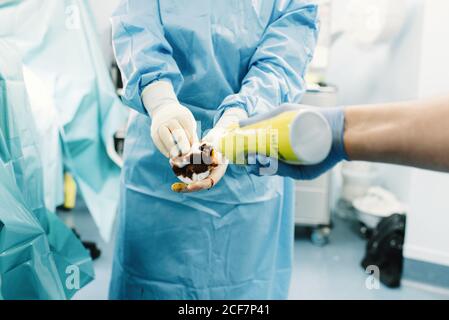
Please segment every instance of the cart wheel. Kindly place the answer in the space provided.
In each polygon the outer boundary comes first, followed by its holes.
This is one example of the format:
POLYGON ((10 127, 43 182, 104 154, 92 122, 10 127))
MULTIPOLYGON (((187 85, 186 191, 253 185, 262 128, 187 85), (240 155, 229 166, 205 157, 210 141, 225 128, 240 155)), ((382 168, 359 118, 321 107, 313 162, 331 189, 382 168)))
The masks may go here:
POLYGON ((330 229, 329 227, 317 227, 312 230, 311 236, 311 240, 313 244, 318 246, 322 246, 326 245, 329 241, 330 229))

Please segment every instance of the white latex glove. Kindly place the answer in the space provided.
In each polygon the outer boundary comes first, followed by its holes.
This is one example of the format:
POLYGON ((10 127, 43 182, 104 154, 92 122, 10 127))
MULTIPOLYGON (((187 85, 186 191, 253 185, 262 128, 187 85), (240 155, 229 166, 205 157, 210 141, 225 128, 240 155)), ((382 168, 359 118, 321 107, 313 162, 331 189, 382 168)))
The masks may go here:
POLYGON ((145 88, 142 93, 142 100, 145 107, 152 119, 151 132, 152 139, 159 151, 167 157, 173 158, 178 156, 187 154, 190 150, 192 145, 198 141, 196 122, 190 110, 180 104, 177 98, 172 85, 169 81, 161 80, 152 83, 145 88))
MULTIPOLYGON (((224 113, 213 129, 211 129, 202 141, 212 145, 216 150, 221 137, 222 137, 228 127, 248 117, 247 112, 240 108, 230 108, 224 113)), ((211 173, 208 178, 197 182, 192 183, 187 185, 184 192, 194 192, 212 188, 214 186, 218 183, 225 174, 228 166, 229 161, 220 155, 221 160, 219 165, 211 171, 211 173)))
POLYGON ((202 141, 213 145, 217 149, 220 139, 225 133, 227 128, 236 123, 249 117, 246 112, 246 111, 240 108, 234 107, 236 108, 230 108, 225 111, 222 116, 216 124, 208 133, 203 139, 202 141))

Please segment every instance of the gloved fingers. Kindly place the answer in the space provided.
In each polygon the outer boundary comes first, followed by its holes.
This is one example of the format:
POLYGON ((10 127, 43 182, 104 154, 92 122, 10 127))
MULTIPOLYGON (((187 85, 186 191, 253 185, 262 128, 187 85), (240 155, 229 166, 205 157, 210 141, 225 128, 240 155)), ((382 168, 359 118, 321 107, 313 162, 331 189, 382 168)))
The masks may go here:
MULTIPOLYGON (((172 120, 168 122, 167 126, 170 131, 175 142, 177 147, 181 154, 180 155, 185 155, 190 152, 191 148, 191 145, 188 137, 187 134, 178 121, 174 120, 172 120)), ((180 154, 175 154, 175 156, 180 156, 178 155, 180 154)))
POLYGON ((220 139, 226 132, 226 130, 222 128, 218 127, 214 127, 214 128, 210 130, 202 140, 202 141, 207 142, 213 145, 217 145, 218 144, 220 139))
POLYGON ((225 174, 228 166, 228 163, 227 162, 219 164, 216 168, 215 167, 212 171, 210 177, 213 181, 213 185, 212 186, 216 185, 222 178, 225 174))
POLYGON ((252 154, 248 156, 248 169, 249 173, 259 176, 270 176, 275 175, 285 177, 289 177, 298 180, 309 180, 314 179, 324 173, 323 164, 314 165, 310 166, 306 165, 299 165, 289 164, 282 162, 277 159, 268 157, 263 155, 256 155, 252 154))
POLYGON ((158 132, 156 132, 152 134, 152 139, 154 143, 157 148, 164 156, 168 158, 170 157, 170 153, 169 152, 162 141, 158 132))
POLYGON ((191 114, 189 110, 186 115, 181 117, 176 118, 185 131, 191 145, 198 142, 199 140, 197 134, 197 125, 195 120, 192 114, 191 114))
POLYGON ((213 187, 215 183, 213 179, 210 177, 209 177, 205 179, 197 182, 192 183, 187 186, 187 191, 186 189, 185 193, 191 193, 209 189, 213 187))
POLYGON ((306 178, 304 172, 310 166, 294 165, 288 164, 281 162, 279 162, 277 173, 277 175, 284 177, 288 177, 292 178, 296 180, 309 180, 312 178, 306 178))
POLYGON ((273 175, 294 177, 295 178, 300 179, 301 171, 301 166, 296 165, 292 165, 284 163, 275 158, 273 158, 260 154, 249 154, 248 157, 248 171, 252 174, 259 176, 273 176, 273 175))
POLYGON ((269 176, 273 175, 277 173, 278 165, 278 160, 261 154, 249 154, 247 160, 247 166, 249 173, 259 176, 269 176), (271 168, 273 169, 271 171, 267 170, 271 168))
POLYGON ((159 127, 158 131, 160 139, 165 147, 165 149, 169 155, 170 158, 174 158, 180 155, 180 151, 172 134, 172 133, 169 128, 165 125, 162 125, 164 126, 159 127))
POLYGON ((187 193, 197 192, 202 190, 206 190, 210 189, 216 185, 221 179, 224 175, 227 169, 228 164, 221 164, 218 166, 213 170, 211 172, 210 176, 203 180, 188 184, 187 188, 182 192, 187 193))

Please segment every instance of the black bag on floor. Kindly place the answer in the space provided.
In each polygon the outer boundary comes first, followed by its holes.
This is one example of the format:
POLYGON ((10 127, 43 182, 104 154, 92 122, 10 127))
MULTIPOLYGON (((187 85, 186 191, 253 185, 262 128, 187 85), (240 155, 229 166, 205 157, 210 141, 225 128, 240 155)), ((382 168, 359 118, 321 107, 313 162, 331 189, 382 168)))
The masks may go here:
POLYGON ((363 259, 361 263, 362 267, 366 270, 368 266, 374 265, 378 267, 380 272, 380 282, 387 286, 392 288, 399 287, 402 274, 403 264, 403 247, 405 232, 406 216, 402 214, 394 214, 392 216, 382 219, 373 232, 373 233, 367 244, 365 257, 363 259))

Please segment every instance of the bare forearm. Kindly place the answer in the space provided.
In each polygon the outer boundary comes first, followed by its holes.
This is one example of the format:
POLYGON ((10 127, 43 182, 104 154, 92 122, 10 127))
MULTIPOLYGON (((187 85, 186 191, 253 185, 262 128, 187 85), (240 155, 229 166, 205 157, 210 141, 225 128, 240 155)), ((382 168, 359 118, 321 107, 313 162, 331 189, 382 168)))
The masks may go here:
POLYGON ((344 138, 346 151, 350 159, 400 164, 442 171, 449 171, 449 97, 436 99, 392 104, 384 104, 365 106, 356 106, 348 107, 345 111, 345 129, 344 138))

